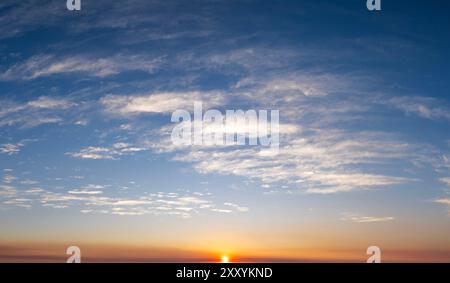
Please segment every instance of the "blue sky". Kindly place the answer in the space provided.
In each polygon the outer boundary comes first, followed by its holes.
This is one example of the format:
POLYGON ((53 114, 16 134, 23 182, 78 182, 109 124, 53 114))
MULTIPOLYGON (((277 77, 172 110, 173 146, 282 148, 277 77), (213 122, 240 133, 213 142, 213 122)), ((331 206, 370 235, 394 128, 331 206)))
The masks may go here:
POLYGON ((107 242, 119 244, 136 243, 153 246, 216 250, 274 258, 305 258, 304 249, 362 249, 374 242, 389 250, 444 252, 444 261, 449 259, 450 160, 449 43, 449 4, 444 1, 384 1, 382 12, 368 12, 364 1, 82 1, 82 11, 67 11, 64 0, 56 1, 2 1, 0 5, 0 166, 2 177, 0 188, 0 241, 107 242), (265 155, 262 147, 176 147, 170 142, 171 115, 177 108, 192 109, 194 101, 202 101, 206 107, 221 109, 276 109, 280 111, 281 141, 278 155, 265 155))

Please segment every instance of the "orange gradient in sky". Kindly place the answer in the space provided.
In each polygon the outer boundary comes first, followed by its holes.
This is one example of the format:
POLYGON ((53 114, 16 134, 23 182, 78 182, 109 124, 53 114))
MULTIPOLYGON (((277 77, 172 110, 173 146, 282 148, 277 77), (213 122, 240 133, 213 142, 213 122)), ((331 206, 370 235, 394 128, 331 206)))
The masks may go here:
MULTIPOLYGON (((81 261, 86 263, 95 262, 171 262, 226 263, 281 262, 365 262, 367 257, 365 248, 350 250, 305 249, 285 253, 281 250, 269 252, 262 251, 235 253, 219 253, 210 251, 188 250, 169 248, 145 246, 136 246, 95 244, 80 244, 81 254, 81 261)), ((73 244, 69 243, 50 244, 40 243, 8 243, 0 242, 0 262, 55 262, 64 263, 69 256, 65 253, 67 247, 73 244)), ((387 262, 450 262, 450 253, 446 251, 402 250, 383 250, 382 255, 382 261, 387 262)))

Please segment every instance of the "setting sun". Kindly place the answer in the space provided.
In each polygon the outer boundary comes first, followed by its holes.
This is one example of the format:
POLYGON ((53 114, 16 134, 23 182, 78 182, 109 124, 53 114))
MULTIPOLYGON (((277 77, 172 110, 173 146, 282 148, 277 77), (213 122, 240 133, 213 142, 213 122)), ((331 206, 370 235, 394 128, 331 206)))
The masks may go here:
POLYGON ((222 256, 221 261, 223 263, 229 263, 229 257, 227 256, 222 256))

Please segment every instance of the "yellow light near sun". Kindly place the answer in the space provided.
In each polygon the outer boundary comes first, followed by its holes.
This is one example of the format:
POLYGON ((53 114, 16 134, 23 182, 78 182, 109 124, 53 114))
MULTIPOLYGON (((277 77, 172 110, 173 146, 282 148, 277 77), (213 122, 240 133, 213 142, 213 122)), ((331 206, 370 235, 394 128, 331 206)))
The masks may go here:
POLYGON ((227 256, 222 256, 221 261, 223 263, 229 263, 229 257, 227 256))

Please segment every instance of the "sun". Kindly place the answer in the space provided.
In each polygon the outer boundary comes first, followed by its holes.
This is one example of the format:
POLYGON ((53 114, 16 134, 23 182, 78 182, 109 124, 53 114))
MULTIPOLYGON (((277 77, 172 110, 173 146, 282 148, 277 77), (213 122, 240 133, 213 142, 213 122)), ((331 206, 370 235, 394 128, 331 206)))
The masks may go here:
POLYGON ((224 263, 229 263, 229 257, 225 255, 221 257, 221 262, 224 263))

